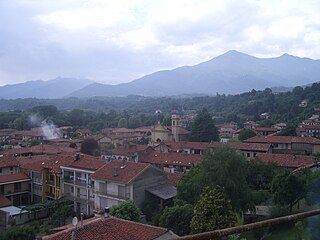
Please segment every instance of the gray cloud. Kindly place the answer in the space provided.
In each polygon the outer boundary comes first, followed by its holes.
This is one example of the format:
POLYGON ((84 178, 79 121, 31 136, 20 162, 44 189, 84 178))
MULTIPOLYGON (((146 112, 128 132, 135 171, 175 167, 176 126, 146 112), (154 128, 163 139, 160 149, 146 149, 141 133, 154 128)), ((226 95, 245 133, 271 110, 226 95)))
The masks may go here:
POLYGON ((13 1, 0 1, 0 76, 0 84, 4 84, 39 79, 48 79, 60 76, 87 78, 107 83, 125 82, 161 69, 169 69, 183 65, 192 65, 209 59, 228 50, 233 49, 262 57, 278 56, 285 52, 292 54, 314 58, 320 58, 320 19, 319 15, 320 3, 310 0, 302 2, 297 0, 275 1, 230 0, 222 1, 191 0, 159 1, 139 0, 125 1, 79 0, 35 1, 11 0, 13 1))

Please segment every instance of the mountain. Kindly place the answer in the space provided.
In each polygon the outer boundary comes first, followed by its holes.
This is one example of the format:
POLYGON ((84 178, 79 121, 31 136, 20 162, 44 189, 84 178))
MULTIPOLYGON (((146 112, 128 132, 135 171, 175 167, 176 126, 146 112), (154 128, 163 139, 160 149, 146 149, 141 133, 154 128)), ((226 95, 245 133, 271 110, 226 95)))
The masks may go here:
POLYGON ((170 70, 156 72, 138 79, 131 82, 115 85, 107 85, 94 83, 74 92, 67 96, 78 97, 107 96, 126 96, 131 94, 147 96, 169 96, 185 94, 201 94, 214 95, 217 93, 234 94, 252 90, 253 89, 260 90, 269 87, 290 87, 304 85, 320 80, 320 60, 314 60, 307 58, 301 58, 285 54, 279 57, 273 58, 258 58, 239 52, 233 50, 227 52, 208 61, 194 66, 185 66, 170 70))
POLYGON ((41 80, 31 81, 26 82, 17 84, 7 85, 0 87, 0 98, 8 99, 27 98, 46 98, 50 99, 57 98, 61 98, 72 93, 73 92, 78 90, 92 83, 92 81, 84 79, 64 78, 58 77, 58 78, 46 81, 41 80))

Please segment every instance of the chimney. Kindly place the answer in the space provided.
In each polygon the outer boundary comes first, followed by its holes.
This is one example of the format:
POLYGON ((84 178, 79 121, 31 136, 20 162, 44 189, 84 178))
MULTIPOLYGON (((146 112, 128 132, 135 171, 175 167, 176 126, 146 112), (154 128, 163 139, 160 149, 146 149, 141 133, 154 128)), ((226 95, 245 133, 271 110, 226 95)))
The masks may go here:
POLYGON ((113 176, 116 177, 118 176, 118 167, 116 166, 114 166, 113 171, 113 176))
POLYGON ((80 160, 80 154, 78 152, 76 155, 75 153, 74 161, 76 161, 80 160))
POLYGON ((125 168, 126 164, 126 159, 124 157, 122 160, 121 168, 120 166, 121 169, 125 168))

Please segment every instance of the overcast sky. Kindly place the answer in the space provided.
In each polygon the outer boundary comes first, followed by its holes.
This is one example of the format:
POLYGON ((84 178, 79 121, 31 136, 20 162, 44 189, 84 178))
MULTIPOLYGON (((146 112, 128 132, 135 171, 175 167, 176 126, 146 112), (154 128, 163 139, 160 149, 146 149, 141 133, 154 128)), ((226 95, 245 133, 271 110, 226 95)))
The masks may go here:
POLYGON ((193 65, 210 59, 232 49, 259 57, 268 57, 279 56, 284 53, 316 59, 320 59, 320 1, 316 0, 239 0, 129 0, 0 0, 0 85, 40 79, 45 80, 52 79, 58 76, 67 77, 86 78, 100 82, 113 84, 132 80, 159 70, 170 69, 185 65, 193 65))

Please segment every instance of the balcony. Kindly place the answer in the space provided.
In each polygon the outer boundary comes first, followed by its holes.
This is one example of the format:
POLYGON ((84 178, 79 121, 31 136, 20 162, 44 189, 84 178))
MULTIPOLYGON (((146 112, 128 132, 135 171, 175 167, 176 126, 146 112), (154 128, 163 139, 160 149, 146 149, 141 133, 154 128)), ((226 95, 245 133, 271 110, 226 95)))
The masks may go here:
POLYGON ((65 175, 64 177, 64 181, 65 183, 69 183, 74 184, 74 176, 72 175, 65 175))
POLYGON ((46 181, 47 185, 55 186, 54 185, 54 181, 52 180, 48 180, 46 181))
POLYGON ((104 191, 96 191, 98 190, 94 191, 95 194, 103 196, 109 198, 107 197, 112 198, 123 200, 130 200, 130 197, 128 196, 119 195, 115 193, 108 193, 104 191))
POLYGON ((93 196, 92 198, 91 196, 89 200, 86 196, 82 195, 74 196, 75 195, 68 193, 70 194, 65 194, 62 196, 66 199, 77 202, 84 204, 90 204, 88 205, 92 206, 94 205, 94 201, 93 196))
POLYGON ((75 181, 75 184, 78 185, 83 186, 87 186, 88 184, 87 180, 85 178, 77 177, 75 181))

